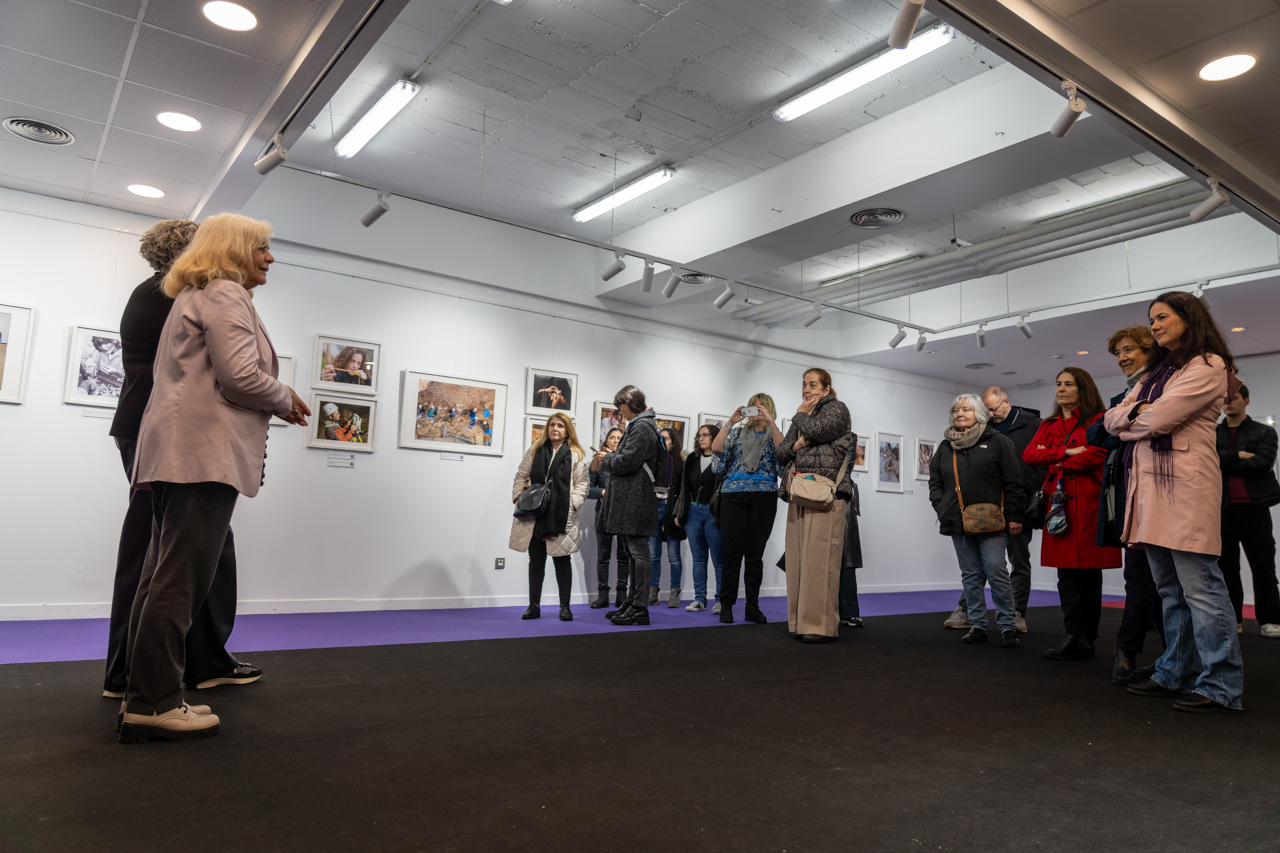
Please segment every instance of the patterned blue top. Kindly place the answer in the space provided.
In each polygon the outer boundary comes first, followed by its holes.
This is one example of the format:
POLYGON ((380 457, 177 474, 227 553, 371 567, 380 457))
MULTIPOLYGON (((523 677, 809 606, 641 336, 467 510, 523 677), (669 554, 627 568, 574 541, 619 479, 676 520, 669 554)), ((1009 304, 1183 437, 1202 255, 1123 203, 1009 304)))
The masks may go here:
POLYGON ((778 488, 778 471, 773 442, 769 440, 756 472, 746 472, 742 467, 743 460, 740 443, 743 426, 734 426, 726 439, 722 453, 713 454, 712 469, 717 475, 728 465, 728 472, 725 477, 721 489, 722 493, 737 492, 776 492, 778 488))

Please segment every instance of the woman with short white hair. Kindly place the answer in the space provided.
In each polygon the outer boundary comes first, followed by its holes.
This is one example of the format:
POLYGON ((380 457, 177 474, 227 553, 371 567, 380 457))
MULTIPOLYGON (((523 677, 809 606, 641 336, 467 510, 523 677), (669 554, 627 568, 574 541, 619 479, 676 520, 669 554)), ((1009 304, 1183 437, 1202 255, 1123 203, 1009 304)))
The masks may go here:
POLYGON ((1013 594, 1006 558, 1007 535, 1021 533, 1022 524, 1004 520, 1022 518, 1025 497, 1018 456, 1012 441, 990 428, 987 408, 975 393, 956 396, 950 410, 950 423, 930 463, 929 496, 939 521, 939 533, 950 536, 957 555, 971 627, 961 641, 968 644, 986 643, 988 636, 984 587, 989 583, 996 608, 1002 648, 1017 648, 1013 594))

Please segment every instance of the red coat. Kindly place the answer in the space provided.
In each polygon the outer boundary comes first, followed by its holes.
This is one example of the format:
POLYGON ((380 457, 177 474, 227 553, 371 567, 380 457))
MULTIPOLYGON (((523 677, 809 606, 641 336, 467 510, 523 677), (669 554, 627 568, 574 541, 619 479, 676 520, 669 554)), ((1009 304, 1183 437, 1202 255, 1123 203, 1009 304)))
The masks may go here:
POLYGON ((1023 461, 1032 466, 1049 466, 1043 487, 1047 501, 1051 499, 1059 476, 1063 476, 1063 489, 1067 497, 1068 530, 1064 535, 1042 534, 1041 566, 1061 568, 1114 568, 1122 566, 1122 549, 1117 547, 1101 547, 1096 544, 1096 532, 1101 490, 1101 471, 1106 455, 1105 448, 1089 446, 1085 436, 1087 428, 1100 414, 1088 422, 1080 424, 1076 415, 1065 419, 1059 417, 1044 421, 1023 453, 1023 461), (1068 457, 1064 451, 1069 447, 1087 447, 1084 452, 1068 457))

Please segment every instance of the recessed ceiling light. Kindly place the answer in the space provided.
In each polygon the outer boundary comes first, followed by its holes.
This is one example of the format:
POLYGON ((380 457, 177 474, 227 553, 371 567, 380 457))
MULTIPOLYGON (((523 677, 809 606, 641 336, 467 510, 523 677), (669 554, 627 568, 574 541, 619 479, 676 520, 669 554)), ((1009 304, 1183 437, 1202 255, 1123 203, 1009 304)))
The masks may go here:
POLYGON ((164 197, 165 193, 158 188, 149 185, 141 184, 131 184, 126 188, 133 194, 147 198, 159 198, 164 197))
POLYGON ((187 132, 193 132, 201 129, 202 125, 198 120, 191 116, 177 112, 167 111, 157 114, 156 118, 162 125, 178 131, 187 132))
POLYGON ((1088 355, 1090 351, 1084 350, 1080 350, 1082 351, 1077 351, 1076 355, 1088 355))
POLYGON ((1245 327, 1234 327, 1230 330, 1233 332, 1243 332, 1246 330, 1245 327))
POLYGON ((1255 65, 1256 60, 1252 55, 1242 54, 1223 57, 1209 63, 1202 68, 1199 73, 1200 78, 1209 81, 1220 81, 1236 77, 1248 71, 1255 65))
POLYGON ((245 31, 254 29, 258 22, 256 16, 242 5, 224 0, 213 0, 204 4, 202 11, 206 18, 218 26, 235 31, 245 31))

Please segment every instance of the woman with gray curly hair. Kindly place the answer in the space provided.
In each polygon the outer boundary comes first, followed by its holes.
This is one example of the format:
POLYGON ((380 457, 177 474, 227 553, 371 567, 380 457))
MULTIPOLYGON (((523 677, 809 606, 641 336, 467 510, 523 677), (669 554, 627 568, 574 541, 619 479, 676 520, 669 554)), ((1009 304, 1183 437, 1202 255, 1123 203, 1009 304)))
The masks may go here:
POLYGON ((1017 648, 1013 594, 1006 556, 1008 534, 1020 534, 1023 525, 1005 519, 1022 519, 1025 498, 1018 455, 1011 440, 990 427, 988 409, 976 394, 961 394, 954 399, 950 412, 950 423, 930 463, 929 489, 931 502, 939 520, 939 533, 950 536, 958 558, 971 627, 961 641, 968 644, 986 643, 988 636, 984 587, 989 583, 996 608, 1002 648, 1017 648))

